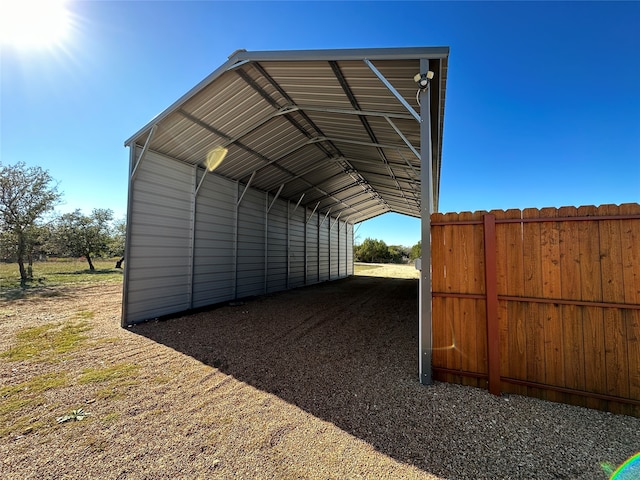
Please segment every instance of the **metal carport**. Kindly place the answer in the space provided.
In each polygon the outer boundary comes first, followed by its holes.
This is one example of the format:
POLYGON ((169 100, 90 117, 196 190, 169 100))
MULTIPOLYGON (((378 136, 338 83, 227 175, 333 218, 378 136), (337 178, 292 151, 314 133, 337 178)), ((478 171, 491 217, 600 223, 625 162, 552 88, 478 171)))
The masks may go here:
MULTIPOLYGON (((438 205, 448 54, 448 47, 399 48, 253 52, 240 51, 125 142, 130 151, 127 239, 122 319, 123 326, 165 315, 256 294, 341 278, 353 274, 353 225, 390 211, 421 218, 423 258, 430 259, 430 215, 438 205), (219 165, 206 164, 214 150, 226 149, 227 155, 219 165)), ((422 268, 420 295, 420 376, 422 383, 431 383, 431 279, 427 261, 422 268)))

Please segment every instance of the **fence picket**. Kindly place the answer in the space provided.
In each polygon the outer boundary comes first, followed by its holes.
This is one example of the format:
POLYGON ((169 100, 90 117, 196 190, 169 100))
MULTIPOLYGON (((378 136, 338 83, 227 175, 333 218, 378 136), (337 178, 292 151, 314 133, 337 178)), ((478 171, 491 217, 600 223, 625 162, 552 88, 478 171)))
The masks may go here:
MULTIPOLYGON (((524 303, 525 317, 527 360, 527 379, 533 382, 545 384, 544 326, 543 316, 546 305, 535 303, 524 303)), ((543 294, 542 283, 542 255, 540 231, 540 222, 523 223, 523 262, 525 271, 524 280, 524 292, 527 297, 541 298, 543 294)), ((539 218, 540 214, 538 209, 524 209, 522 215, 524 219, 539 218)), ((544 398, 545 392, 539 391, 533 391, 529 389, 530 393, 536 393, 544 398)))
MULTIPOLYGON (((597 220, 597 206, 583 206, 578 208, 578 215, 582 217, 594 216, 594 221, 585 221, 577 222, 580 236, 579 241, 580 256, 581 300, 586 301, 598 302, 602 301, 602 290, 601 286, 599 224, 597 220)), ((585 387, 594 393, 603 394, 607 393, 606 382, 605 343, 603 308, 595 307, 583 307, 583 347, 585 352, 590 352, 585 357, 584 369, 585 373, 585 387)), ((586 406, 593 408, 603 409, 607 408, 607 401, 593 398, 587 398, 586 406)))

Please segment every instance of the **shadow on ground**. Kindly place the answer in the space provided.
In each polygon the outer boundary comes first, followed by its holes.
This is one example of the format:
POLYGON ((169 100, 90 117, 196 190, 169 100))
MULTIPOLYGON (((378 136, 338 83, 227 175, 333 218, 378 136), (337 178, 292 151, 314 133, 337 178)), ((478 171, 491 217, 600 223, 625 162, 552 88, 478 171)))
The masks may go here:
POLYGON ((606 428, 611 416, 585 410, 585 422, 578 425, 563 416, 564 411, 573 407, 517 397, 495 397, 480 389, 437 383, 429 387, 418 384, 418 332, 417 309, 418 280, 357 276, 351 278, 267 296, 184 317, 138 325, 133 331, 193 357, 259 389, 273 394, 365 441, 386 455, 434 474, 452 478, 603 478, 599 466, 590 460, 595 456, 607 461, 606 452, 620 443, 628 450, 627 440, 608 437, 606 428))
POLYGON ((138 325, 135 332, 178 350, 260 389, 273 394, 385 450, 393 449, 385 452, 406 461, 418 460, 417 453, 406 449, 405 435, 410 433, 414 408, 423 408, 410 402, 396 403, 404 394, 398 391, 407 388, 406 395, 417 388, 417 307, 418 281, 413 279, 394 279, 358 276, 343 280, 266 296, 186 317, 138 325))

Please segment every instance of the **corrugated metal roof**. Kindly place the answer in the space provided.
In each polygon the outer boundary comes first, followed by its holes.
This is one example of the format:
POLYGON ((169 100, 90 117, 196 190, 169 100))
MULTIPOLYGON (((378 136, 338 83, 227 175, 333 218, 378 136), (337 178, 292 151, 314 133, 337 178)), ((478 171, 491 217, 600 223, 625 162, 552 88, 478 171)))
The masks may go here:
POLYGON ((280 190, 280 197, 317 209, 356 223, 391 211, 420 218, 420 123, 370 67, 370 63, 415 112, 421 112, 416 97, 417 86, 413 78, 420 70, 420 59, 427 59, 435 76, 430 85, 434 206, 438 204, 448 53, 448 47, 414 47, 410 48, 258 52, 239 51, 230 56, 228 61, 125 142, 127 146, 144 145, 154 125, 158 126, 148 145, 149 149, 187 163, 203 165, 209 151, 219 145, 229 148, 229 154, 214 173, 246 183, 253 174, 252 187, 274 193, 280 190))

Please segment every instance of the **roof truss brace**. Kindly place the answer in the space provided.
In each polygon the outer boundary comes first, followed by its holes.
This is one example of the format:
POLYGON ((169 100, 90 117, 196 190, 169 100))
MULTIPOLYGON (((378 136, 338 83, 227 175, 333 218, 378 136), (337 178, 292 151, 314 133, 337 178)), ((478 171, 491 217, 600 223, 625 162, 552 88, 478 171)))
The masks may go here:
POLYGON ((268 207, 267 209, 267 213, 269 213, 277 199, 279 198, 279 196, 283 189, 285 185, 283 184, 281 184, 278 190, 271 203, 268 207))
POLYGON ((401 131, 389 117, 384 117, 387 121, 401 138, 418 159, 422 158, 421 157, 420 154, 417 150, 411 143, 404 135, 401 131))
POLYGON ((200 180, 195 190, 195 195, 197 196, 200 189, 209 171, 209 169, 205 167, 203 175, 200 180))
POLYGON ((310 223, 309 222, 315 213, 319 206, 321 202, 317 202, 317 203, 314 208, 307 220, 306 223, 310 223))
POLYGON ((303 192, 299 199, 295 207, 292 212, 290 212, 289 218, 291 218, 291 217, 295 212, 300 205, 305 195, 303 192))
MULTIPOLYGON (((136 163, 131 173, 130 180, 132 183, 137 175, 138 169, 144 159, 147 152, 152 138, 154 134, 157 129, 157 124, 154 124, 149 133, 146 140, 140 155, 138 158, 136 163)), ((134 142, 133 147, 135 151, 135 144, 134 142)))
POLYGON ((326 220, 329 215, 331 211, 331 208, 329 208, 326 213, 319 227, 323 227, 322 226, 326 220))
POLYGON ((388 117, 402 119, 412 120, 414 116, 406 114, 387 112, 382 112, 359 110, 340 109, 336 108, 323 107, 307 105, 295 105, 297 106, 284 107, 291 111, 309 111, 314 112, 338 114, 363 116, 368 117, 388 117))
POLYGON ((334 137, 318 137, 313 141, 318 142, 325 141, 335 143, 345 143, 365 146, 385 148, 392 149, 396 150, 406 148, 404 145, 395 145, 383 144, 372 142, 367 142, 354 140, 346 138, 334 137))
POLYGON ((402 153, 400 150, 398 150, 398 154, 404 159, 406 163, 416 176, 419 180, 421 178, 419 173, 416 171, 414 167, 409 161, 402 153))
POLYGON ((240 205, 242 201, 244 196, 248 190, 255 176, 256 172, 254 171, 251 176, 244 189, 240 197, 237 202, 237 206, 239 206, 240 205))
MULTIPOLYGON (((380 162, 378 161, 365 159, 363 158, 357 158, 349 157, 344 159, 352 163, 356 163, 366 165, 375 166, 380 167, 380 162)), ((412 166, 404 163, 389 162, 388 165, 393 168, 402 169, 400 170, 408 171, 412 170, 415 172, 412 166)), ((332 159, 337 162, 343 160, 342 158, 332 159)))
POLYGON ((334 223, 330 223, 330 231, 334 230, 333 229, 333 228, 339 220, 340 216, 341 216, 342 212, 340 212, 333 222, 334 223))
MULTIPOLYGON (((352 215, 351 215, 347 217, 347 218, 343 224, 346 227, 348 225, 349 219, 350 219, 352 215)), ((338 232, 340 233, 342 229, 342 225, 339 225, 338 228, 338 232)))
POLYGON ((368 59, 364 59, 365 63, 381 81, 389 90, 412 115, 414 119, 420 122, 420 116, 413 108, 386 78, 382 74, 368 59))

